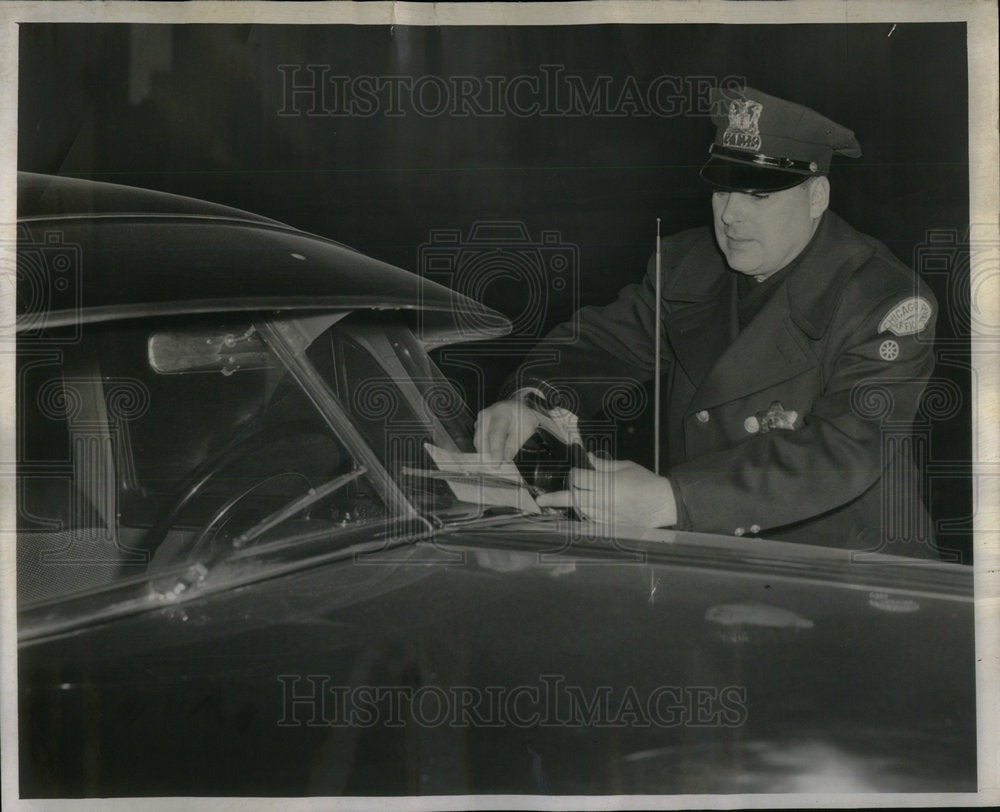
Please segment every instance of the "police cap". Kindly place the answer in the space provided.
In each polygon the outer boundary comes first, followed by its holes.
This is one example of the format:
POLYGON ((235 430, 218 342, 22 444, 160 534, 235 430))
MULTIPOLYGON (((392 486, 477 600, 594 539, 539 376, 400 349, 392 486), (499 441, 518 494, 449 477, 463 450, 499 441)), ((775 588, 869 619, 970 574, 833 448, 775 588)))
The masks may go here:
POLYGON ((712 92, 712 119, 717 128, 716 137, 710 148, 710 158, 700 171, 701 178, 719 189, 746 192, 776 191, 793 187, 809 177, 827 174, 833 153, 852 158, 861 156, 861 149, 852 131, 801 105, 780 99, 748 87, 741 92, 730 89, 714 88, 712 92))

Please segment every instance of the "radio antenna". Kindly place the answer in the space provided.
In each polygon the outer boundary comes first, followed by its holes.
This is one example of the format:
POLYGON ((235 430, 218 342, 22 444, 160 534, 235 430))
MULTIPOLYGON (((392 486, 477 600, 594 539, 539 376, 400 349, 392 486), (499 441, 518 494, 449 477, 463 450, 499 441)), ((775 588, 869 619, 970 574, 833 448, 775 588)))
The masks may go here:
POLYGON ((661 339, 661 271, 660 218, 656 218, 656 243, 655 284, 655 339, 654 362, 654 473, 659 476, 660 470, 660 407, 661 397, 660 374, 661 339))

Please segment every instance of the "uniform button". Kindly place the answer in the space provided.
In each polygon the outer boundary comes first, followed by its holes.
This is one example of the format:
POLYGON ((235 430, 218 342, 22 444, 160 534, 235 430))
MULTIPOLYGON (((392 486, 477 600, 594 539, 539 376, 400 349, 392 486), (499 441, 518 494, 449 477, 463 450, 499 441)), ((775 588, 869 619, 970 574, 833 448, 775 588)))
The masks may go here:
POLYGON ((745 528, 741 527, 739 527, 734 530, 734 535, 737 536, 743 536, 746 532, 745 528))
POLYGON ((707 410, 700 410, 696 415, 697 420, 702 423, 707 423, 710 418, 709 414, 707 410))
POLYGON ((745 431, 752 434, 758 432, 760 428, 760 424, 756 416, 751 415, 745 419, 744 424, 745 431))
POLYGON ((761 529, 761 527, 757 524, 752 524, 749 529, 752 534, 756 534, 760 533, 761 529))

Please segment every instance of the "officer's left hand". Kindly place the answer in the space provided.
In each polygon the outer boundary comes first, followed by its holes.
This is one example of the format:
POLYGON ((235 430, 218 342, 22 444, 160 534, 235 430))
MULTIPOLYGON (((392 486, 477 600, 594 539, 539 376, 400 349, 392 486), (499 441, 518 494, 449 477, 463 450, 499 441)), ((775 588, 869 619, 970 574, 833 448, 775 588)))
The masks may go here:
POLYGON ((610 524, 628 524, 646 527, 668 527, 677 523, 676 501, 669 480, 655 474, 637 463, 623 460, 607 460, 590 455, 594 470, 572 468, 569 478, 570 490, 542 494, 537 499, 539 506, 572 507, 583 517, 598 522, 610 524))

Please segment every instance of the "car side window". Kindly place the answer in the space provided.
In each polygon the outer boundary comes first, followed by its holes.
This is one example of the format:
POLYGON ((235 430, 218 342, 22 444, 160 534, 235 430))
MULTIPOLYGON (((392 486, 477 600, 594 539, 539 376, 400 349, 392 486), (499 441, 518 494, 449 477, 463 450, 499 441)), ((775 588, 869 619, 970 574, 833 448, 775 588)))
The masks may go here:
POLYGON ((73 490, 74 474, 71 450, 74 442, 71 424, 76 416, 75 388, 63 376, 64 349, 18 352, 16 374, 18 487, 17 492, 17 526, 19 531, 56 531, 98 523, 96 511, 73 490))

